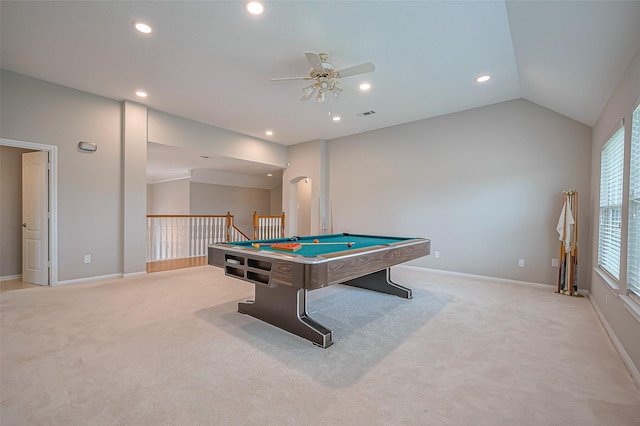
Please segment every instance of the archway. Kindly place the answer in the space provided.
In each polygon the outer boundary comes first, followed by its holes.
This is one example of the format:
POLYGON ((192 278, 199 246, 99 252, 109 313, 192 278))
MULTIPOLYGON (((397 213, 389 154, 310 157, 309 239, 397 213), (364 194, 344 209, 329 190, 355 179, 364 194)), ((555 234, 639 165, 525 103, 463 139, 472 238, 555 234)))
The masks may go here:
POLYGON ((311 235, 311 201, 312 187, 313 183, 311 178, 304 176, 300 176, 291 180, 289 184, 290 188, 289 207, 289 231, 290 235, 311 235))

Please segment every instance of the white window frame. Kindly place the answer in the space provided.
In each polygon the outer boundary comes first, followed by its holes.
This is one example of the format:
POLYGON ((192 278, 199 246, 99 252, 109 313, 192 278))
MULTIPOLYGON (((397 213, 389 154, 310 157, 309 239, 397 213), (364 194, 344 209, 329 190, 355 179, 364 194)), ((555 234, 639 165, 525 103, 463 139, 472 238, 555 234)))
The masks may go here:
POLYGON ((620 278, 621 264, 623 203, 624 197, 623 193, 624 177, 624 138, 625 130, 624 125, 622 121, 615 129, 604 145, 601 152, 600 191, 598 235, 598 267, 605 272, 618 283, 620 278))
POLYGON ((632 114, 630 130, 630 153, 629 182, 628 201, 629 205, 628 209, 627 242, 627 255, 626 264, 627 268, 626 279, 626 295, 637 304, 640 305, 640 100, 635 103, 632 114))

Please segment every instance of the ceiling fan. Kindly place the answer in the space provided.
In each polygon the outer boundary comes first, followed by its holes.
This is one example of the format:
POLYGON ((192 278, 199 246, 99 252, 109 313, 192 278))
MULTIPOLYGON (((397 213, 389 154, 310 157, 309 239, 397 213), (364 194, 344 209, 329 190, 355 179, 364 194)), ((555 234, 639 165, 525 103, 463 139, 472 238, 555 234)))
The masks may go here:
POLYGON ((320 53, 316 53, 307 51, 305 54, 311 66, 311 69, 308 77, 296 77, 272 78, 271 81, 295 80, 316 80, 311 85, 307 86, 302 89, 303 93, 301 100, 308 100, 316 93, 316 101, 319 103, 325 102, 326 97, 325 93, 333 93, 337 100, 343 89, 338 86, 340 79, 356 75, 375 71, 375 65, 369 62, 339 70, 336 70, 335 66, 328 61, 329 54, 324 52, 320 53))

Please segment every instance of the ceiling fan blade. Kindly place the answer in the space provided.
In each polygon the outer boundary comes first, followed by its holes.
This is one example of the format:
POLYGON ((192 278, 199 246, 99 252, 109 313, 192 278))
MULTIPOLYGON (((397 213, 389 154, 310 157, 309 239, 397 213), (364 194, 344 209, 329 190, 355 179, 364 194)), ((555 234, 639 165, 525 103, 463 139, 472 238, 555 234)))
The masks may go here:
POLYGON ((287 77, 285 78, 271 78, 270 81, 277 81, 296 80, 314 80, 310 77, 287 77))
POLYGON ((318 71, 324 71, 324 67, 320 58, 319 54, 313 52, 307 51, 305 54, 312 68, 318 71))
POLYGON ((348 77, 355 75, 372 72, 376 70, 374 64, 369 62, 370 63, 366 63, 346 68, 338 71, 341 78, 348 77))

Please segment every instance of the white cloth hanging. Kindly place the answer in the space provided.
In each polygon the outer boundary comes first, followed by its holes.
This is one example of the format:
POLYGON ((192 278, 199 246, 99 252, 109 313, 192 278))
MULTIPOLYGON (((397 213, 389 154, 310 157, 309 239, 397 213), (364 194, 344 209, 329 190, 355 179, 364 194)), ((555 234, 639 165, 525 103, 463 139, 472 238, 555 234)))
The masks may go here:
POLYGON ((560 216, 557 227, 557 231, 559 234, 559 240, 564 242, 565 252, 569 252, 571 249, 573 229, 575 222, 573 216, 571 206, 565 201, 560 216))

